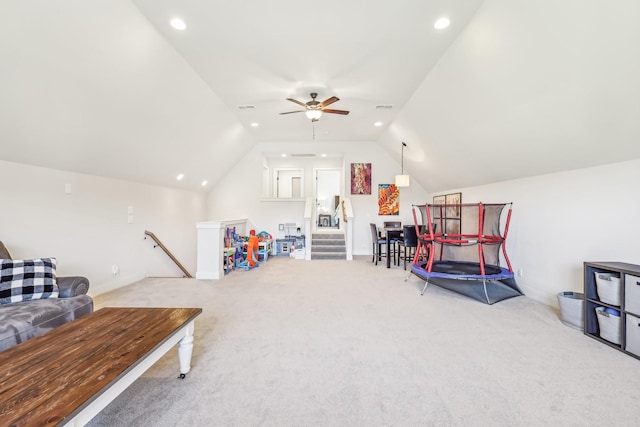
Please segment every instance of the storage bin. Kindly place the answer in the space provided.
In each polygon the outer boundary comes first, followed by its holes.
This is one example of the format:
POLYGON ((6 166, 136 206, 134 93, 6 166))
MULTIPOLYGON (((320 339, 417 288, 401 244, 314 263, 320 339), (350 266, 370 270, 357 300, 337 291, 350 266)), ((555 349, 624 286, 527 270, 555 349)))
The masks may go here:
POLYGON ((305 258, 305 249, 303 248, 301 249, 296 249, 291 252, 291 255, 294 259, 299 260, 304 260, 305 258))
POLYGON ((626 342, 625 349, 630 352, 640 357, 640 318, 629 314, 626 314, 626 342))
POLYGON ((605 311, 605 307, 595 307, 596 315, 598 322, 600 333, 600 337, 615 344, 620 345, 621 343, 621 319, 620 315, 616 316, 605 311))
POLYGON ((628 274, 625 274, 625 311, 630 312, 640 317, 640 277, 628 274))
POLYGON ((576 292, 560 292, 557 296, 561 315, 560 319, 563 324, 578 329, 583 329, 584 323, 584 294, 576 292))
POLYGON ((602 302, 616 306, 620 306, 621 302, 621 290, 622 290, 620 277, 613 273, 594 272, 595 276, 598 298, 602 302))

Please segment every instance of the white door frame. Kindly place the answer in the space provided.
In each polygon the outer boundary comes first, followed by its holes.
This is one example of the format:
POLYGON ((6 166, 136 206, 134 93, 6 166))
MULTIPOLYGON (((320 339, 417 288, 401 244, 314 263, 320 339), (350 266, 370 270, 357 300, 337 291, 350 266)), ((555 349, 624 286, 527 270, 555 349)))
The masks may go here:
MULTIPOLYGON (((312 216, 314 224, 313 229, 316 231, 327 231, 319 227, 318 223, 319 218, 318 205, 318 171, 336 171, 338 174, 338 187, 336 190, 341 201, 343 197, 342 191, 343 185, 343 173, 342 169, 335 167, 331 167, 329 168, 313 168, 313 177, 314 181, 313 185, 314 191, 314 203, 313 212, 312 216)), ((343 225, 343 221, 340 221, 338 228, 338 230, 341 230, 343 225)))

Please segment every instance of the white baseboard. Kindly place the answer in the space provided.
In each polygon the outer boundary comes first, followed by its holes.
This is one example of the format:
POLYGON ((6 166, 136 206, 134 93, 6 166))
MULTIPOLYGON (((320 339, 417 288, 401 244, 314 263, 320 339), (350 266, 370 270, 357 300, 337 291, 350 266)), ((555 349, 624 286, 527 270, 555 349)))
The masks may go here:
MULTIPOLYGON (((559 308, 556 294, 550 294, 546 291, 541 292, 534 288, 524 286, 519 283, 518 285, 526 296, 541 303, 551 307, 559 308)), ((516 280, 517 283, 517 277, 516 280)))
POLYGON ((102 283, 95 285, 90 283, 90 288, 88 294, 93 297, 112 291, 116 289, 124 287, 141 280, 145 278, 145 275, 134 275, 136 276, 123 277, 113 281, 102 283))
POLYGON ((217 280, 221 278, 221 277, 219 272, 205 272, 197 271, 196 274, 195 278, 198 280, 217 280))

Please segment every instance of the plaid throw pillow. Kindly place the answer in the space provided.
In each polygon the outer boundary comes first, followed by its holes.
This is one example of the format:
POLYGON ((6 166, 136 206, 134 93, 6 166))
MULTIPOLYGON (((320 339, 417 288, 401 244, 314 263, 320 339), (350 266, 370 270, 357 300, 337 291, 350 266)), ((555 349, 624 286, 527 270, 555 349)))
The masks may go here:
POLYGON ((36 299, 53 298, 57 298, 59 294, 56 278, 56 258, 40 258, 42 259, 24 260, 12 260, 8 259, 0 260, 0 304, 4 304, 36 299))

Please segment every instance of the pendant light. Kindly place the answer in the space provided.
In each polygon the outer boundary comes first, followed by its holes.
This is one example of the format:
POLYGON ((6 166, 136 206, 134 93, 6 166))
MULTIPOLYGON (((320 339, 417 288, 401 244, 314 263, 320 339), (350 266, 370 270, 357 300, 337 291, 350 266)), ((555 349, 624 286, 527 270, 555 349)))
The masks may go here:
POLYGON ((404 158, 404 147, 406 147, 406 143, 402 141, 402 149, 401 147, 402 152, 401 175, 396 175, 395 178, 395 185, 398 187, 406 187, 410 186, 410 176, 404 174, 403 164, 404 158))

